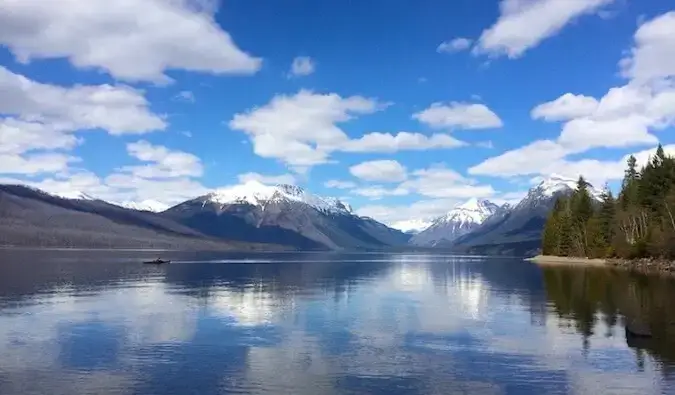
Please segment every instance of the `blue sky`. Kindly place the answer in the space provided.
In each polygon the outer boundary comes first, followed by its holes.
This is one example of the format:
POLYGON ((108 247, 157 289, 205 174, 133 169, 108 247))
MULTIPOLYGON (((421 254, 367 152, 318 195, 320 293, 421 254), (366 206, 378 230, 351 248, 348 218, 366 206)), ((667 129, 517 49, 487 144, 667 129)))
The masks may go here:
POLYGON ((153 200, 173 204, 217 188, 255 179, 270 183, 291 181, 319 194, 345 198, 358 212, 388 222, 437 216, 469 197, 484 197, 500 202, 517 200, 538 179, 555 172, 572 178, 582 174, 599 186, 620 181, 626 154, 636 153, 644 160, 659 141, 675 152, 672 124, 675 118, 675 8, 669 0, 558 0, 352 1, 122 0, 116 2, 50 1, 0 2, 0 180, 26 183, 57 193, 77 190, 115 202, 153 200))

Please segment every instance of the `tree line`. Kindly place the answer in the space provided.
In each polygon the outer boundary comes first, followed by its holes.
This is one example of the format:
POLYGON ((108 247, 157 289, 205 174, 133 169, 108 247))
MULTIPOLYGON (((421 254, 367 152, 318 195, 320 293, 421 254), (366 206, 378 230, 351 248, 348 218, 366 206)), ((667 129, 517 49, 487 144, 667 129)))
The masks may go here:
POLYGON ((659 145, 655 154, 644 167, 638 169, 636 157, 632 156, 628 159, 624 177, 619 193, 616 198, 606 185, 599 200, 591 195, 590 186, 583 177, 579 177, 576 190, 569 196, 558 199, 548 217, 543 231, 542 242, 542 254, 549 255, 597 258, 621 258, 634 259, 651 257, 656 258, 675 259, 675 158, 665 155, 663 148, 659 145))

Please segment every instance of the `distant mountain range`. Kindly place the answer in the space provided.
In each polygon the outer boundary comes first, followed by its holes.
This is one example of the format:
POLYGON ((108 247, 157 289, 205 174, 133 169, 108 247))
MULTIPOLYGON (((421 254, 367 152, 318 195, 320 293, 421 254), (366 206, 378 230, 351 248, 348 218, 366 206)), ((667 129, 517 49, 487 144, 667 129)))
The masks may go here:
MULTIPOLYGON (((156 201, 109 203, 79 192, 54 195, 24 186, 0 185, 0 245, 65 247, 210 249, 215 248, 244 248, 248 249, 285 248, 309 250, 324 249, 338 249, 441 248, 463 253, 525 255, 535 253, 539 249, 543 224, 557 197, 569 194, 576 188, 576 180, 553 175, 530 190, 525 198, 514 206, 495 204, 487 200, 471 199, 433 220, 413 219, 397 223, 396 230, 373 219, 355 214, 349 205, 337 199, 317 196, 297 186, 285 185, 268 186, 254 181, 228 188, 220 189, 169 208, 156 201)), ((590 188, 592 195, 599 200, 600 191, 590 188)))
POLYGON ((175 206, 166 211, 162 215, 209 235, 230 240, 261 242, 272 242, 296 246, 305 249, 328 248, 332 249, 349 248, 378 248, 405 244, 410 236, 386 226, 370 218, 355 215, 350 206, 337 199, 320 197, 312 194, 299 187, 287 185, 269 186, 253 181, 242 185, 220 190, 175 206))
MULTIPOLYGON (((484 220, 479 226, 451 241, 438 243, 437 247, 450 248, 456 252, 486 255, 532 255, 537 253, 540 247, 542 230, 547 217, 558 197, 570 195, 576 188, 576 180, 554 175, 540 182, 540 184, 529 190, 525 198, 513 207, 505 207, 484 220)), ((600 200, 601 191, 590 186, 589 190, 594 199, 600 200)))
POLYGON ((112 204, 78 192, 53 195, 24 186, 0 185, 0 245, 138 248, 226 248, 234 247, 259 248, 264 244, 274 248, 281 245, 296 249, 382 248, 406 244, 410 236, 369 218, 355 215, 348 205, 336 199, 319 197, 291 185, 266 186, 257 182, 251 182, 231 188, 218 190, 162 211, 163 207, 155 202, 112 204))
POLYGON ((501 207, 487 200, 481 200, 473 198, 462 204, 457 206, 444 215, 434 219, 428 227, 412 237, 409 243, 416 246, 425 246, 432 247, 449 243, 461 236, 470 232, 475 229, 487 219, 499 211, 501 207))

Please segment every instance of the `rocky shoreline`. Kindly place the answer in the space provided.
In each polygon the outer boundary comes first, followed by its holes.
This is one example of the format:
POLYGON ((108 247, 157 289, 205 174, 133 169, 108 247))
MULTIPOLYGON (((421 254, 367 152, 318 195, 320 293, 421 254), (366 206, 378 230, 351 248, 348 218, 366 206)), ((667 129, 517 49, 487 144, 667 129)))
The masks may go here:
POLYGON ((654 272, 671 273, 675 274, 675 261, 663 259, 648 258, 634 259, 621 259, 617 258, 601 259, 593 259, 582 257, 567 257, 539 255, 525 260, 544 265, 568 265, 591 266, 601 266, 612 267, 643 272, 654 272))
POLYGON ((607 259, 607 265, 631 270, 655 272, 655 271, 662 272, 671 272, 675 273, 675 261, 655 258, 627 259, 613 259, 607 259))

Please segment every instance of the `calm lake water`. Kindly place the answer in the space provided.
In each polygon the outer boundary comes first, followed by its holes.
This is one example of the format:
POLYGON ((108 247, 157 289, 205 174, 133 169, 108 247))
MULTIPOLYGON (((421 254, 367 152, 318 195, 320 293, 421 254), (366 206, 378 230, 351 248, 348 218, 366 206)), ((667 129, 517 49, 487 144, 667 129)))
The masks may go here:
POLYGON ((247 255, 161 254, 178 262, 163 266, 143 265, 140 261, 155 256, 131 252, 116 253, 0 251, 0 394, 312 394, 650 394, 675 393, 675 284, 671 278, 653 277, 595 268, 544 268, 516 259, 488 259, 416 254, 251 254, 247 255), (655 334, 652 339, 626 339, 624 320, 639 320, 655 334))

